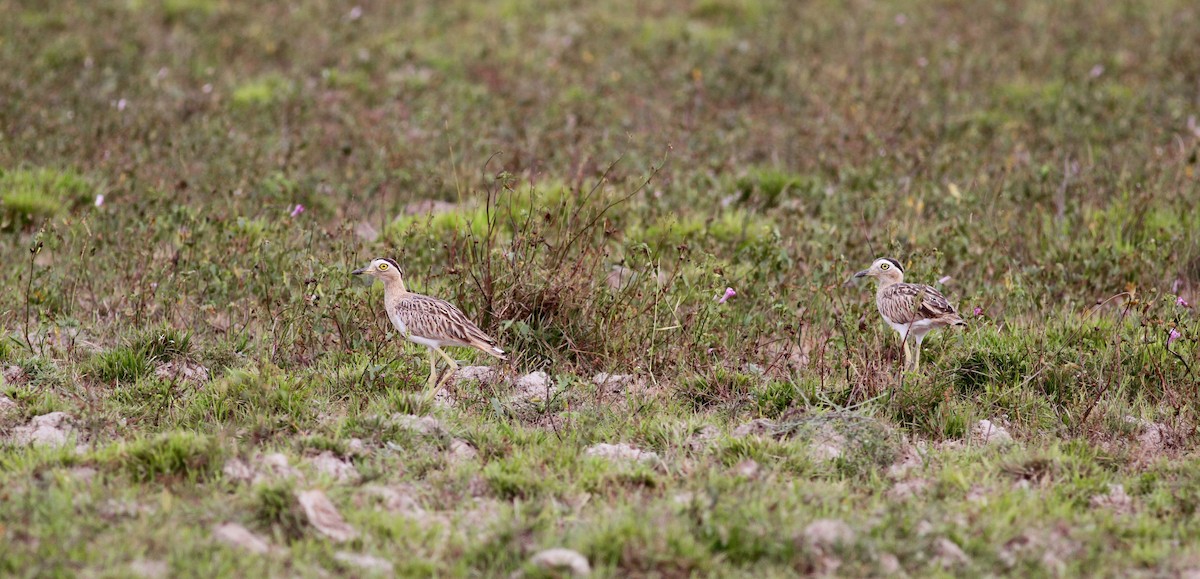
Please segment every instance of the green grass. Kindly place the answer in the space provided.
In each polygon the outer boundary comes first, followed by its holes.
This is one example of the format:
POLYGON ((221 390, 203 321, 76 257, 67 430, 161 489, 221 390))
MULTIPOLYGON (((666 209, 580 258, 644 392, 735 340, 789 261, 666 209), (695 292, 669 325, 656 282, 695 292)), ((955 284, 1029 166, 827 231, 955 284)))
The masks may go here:
POLYGON ((529 562, 541 549, 576 549, 600 576, 888 575, 1175 575, 1200 568, 1195 461, 1200 322, 1200 283, 1200 136, 1194 127, 1198 12, 1181 0, 1078 6, 1035 0, 1015 4, 890 1, 871 6, 768 0, 525 2, 296 3, 285 8, 209 0, 7 3, 0 24, 0 253, 0 394, 15 404, 0 413, 0 576, 133 575, 135 563, 162 563, 172 576, 367 574, 336 556, 340 550, 390 560, 397 576, 546 576, 529 562), (399 260, 410 288, 450 300, 503 344, 509 363, 458 350, 464 364, 492 364, 505 380, 466 382, 434 401, 424 395, 425 349, 402 342, 380 312, 381 290, 347 273, 379 255, 399 260), (909 280, 937 285, 959 308, 969 326, 928 336, 919 373, 901 374, 901 348, 875 311, 873 288, 844 282, 882 255, 902 260, 909 280), (321 488, 359 537, 337 545, 309 521, 296 493, 321 488), (73 443, 61 448, 16 443, 33 418, 66 412, 73 443), (214 539, 214 526, 237 522, 275 547, 269 555, 248 554, 214 539), (834 546, 806 537, 806 527, 822 518, 845 522, 854 537, 834 546), (657 458, 613 463, 586 453, 598 443, 631 445, 657 458), (508 378, 545 370, 555 390, 517 397, 508 378), (1013 444, 981 445, 972 435, 984 418, 1009 431, 1013 444), (635 375, 621 387, 594 385, 598 372, 635 375), (287 457, 283 475, 262 470, 272 454, 287 457), (343 482, 326 470, 348 463, 359 475, 343 482), (229 466, 236 457, 258 470, 248 480, 229 466), (946 556, 945 540, 963 549, 965 561, 946 556))

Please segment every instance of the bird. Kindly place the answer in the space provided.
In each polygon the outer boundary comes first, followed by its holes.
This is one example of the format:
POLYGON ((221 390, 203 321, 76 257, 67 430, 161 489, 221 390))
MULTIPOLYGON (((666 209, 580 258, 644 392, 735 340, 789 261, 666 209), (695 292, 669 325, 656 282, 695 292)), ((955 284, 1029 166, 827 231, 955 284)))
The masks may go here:
POLYGON ((921 343, 926 335, 933 330, 948 326, 965 326, 966 322, 960 317, 955 308, 937 289, 927 285, 904 283, 904 269, 896 259, 884 257, 875 260, 869 268, 854 274, 854 278, 871 277, 877 281, 876 305, 881 316, 899 335, 902 341, 905 358, 905 369, 919 370, 921 343))
POLYGON ((429 353, 430 375, 425 388, 434 392, 459 369, 457 362, 442 350, 442 346, 472 347, 502 360, 507 360, 506 352, 497 345, 497 341, 484 332, 456 307, 445 300, 408 291, 405 284, 403 272, 397 262, 389 258, 375 258, 367 266, 352 271, 352 275, 365 275, 382 281, 384 285, 384 305, 385 311, 394 328, 410 341, 427 347, 429 353), (437 361, 435 354, 441 356, 449 365, 449 370, 441 380, 436 380, 437 361))

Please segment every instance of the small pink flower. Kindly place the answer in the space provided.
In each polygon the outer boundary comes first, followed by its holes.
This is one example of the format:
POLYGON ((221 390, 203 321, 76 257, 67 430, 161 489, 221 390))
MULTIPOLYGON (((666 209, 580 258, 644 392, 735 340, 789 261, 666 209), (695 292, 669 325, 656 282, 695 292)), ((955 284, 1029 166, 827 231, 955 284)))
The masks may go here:
POLYGON ((713 298, 716 300, 718 304, 723 304, 729 299, 737 295, 735 290, 731 287, 727 287, 724 293, 724 295, 713 298))
POLYGON ((1177 306, 1185 307, 1186 308, 1190 307, 1190 305, 1183 297, 1179 296, 1177 296, 1177 298, 1175 302, 1177 306))
POLYGON ((1171 328, 1168 335, 1167 344, 1169 345, 1176 340, 1181 337, 1182 334, 1175 328, 1171 328))
POLYGON ((290 215, 293 218, 297 217, 305 211, 305 207, 303 205, 297 204, 291 212, 290 215))
POLYGON ((974 309, 974 316, 978 316, 982 315, 983 311, 982 307, 976 306, 974 309))
POLYGON ((95 207, 100 207, 104 204, 105 197, 103 194, 97 194, 94 203, 95 207))

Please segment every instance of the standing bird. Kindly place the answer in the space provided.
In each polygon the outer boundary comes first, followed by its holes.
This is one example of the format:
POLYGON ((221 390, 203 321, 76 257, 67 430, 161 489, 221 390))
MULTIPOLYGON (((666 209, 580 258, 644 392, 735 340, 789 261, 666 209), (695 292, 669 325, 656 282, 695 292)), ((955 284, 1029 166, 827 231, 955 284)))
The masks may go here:
POLYGON ((878 286, 876 297, 877 308, 882 317, 901 337, 904 350, 906 368, 919 369, 921 343, 926 334, 935 329, 947 326, 965 326, 966 324, 946 298, 937 290, 931 286, 903 282, 904 271, 900 263, 890 258, 877 258, 869 269, 855 273, 854 278, 871 277, 876 279, 878 286), (910 339, 915 341, 915 348, 910 347, 910 339))
POLYGON ((427 390, 438 387, 458 370, 458 364, 442 350, 441 346, 473 347, 502 360, 507 359, 503 350, 497 346, 495 341, 474 324, 458 309, 447 301, 408 291, 404 283, 402 270, 394 260, 386 258, 376 258, 368 266, 352 271, 353 275, 367 275, 381 280, 384 284, 384 308, 394 327, 410 341, 426 346, 429 351, 430 375, 426 386, 427 390), (437 365, 435 352, 449 364, 448 373, 439 381, 435 381, 437 365))

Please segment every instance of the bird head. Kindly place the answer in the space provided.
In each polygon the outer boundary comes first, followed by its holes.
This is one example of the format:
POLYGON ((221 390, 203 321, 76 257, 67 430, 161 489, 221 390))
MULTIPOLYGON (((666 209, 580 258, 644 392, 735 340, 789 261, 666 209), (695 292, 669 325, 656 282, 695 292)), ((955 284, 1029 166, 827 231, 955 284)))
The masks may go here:
POLYGON ((904 272, 900 263, 893 259, 884 257, 876 259, 868 269, 855 273, 854 278, 870 277, 875 279, 881 283, 897 283, 902 281, 904 272))
POLYGON ((389 258, 376 258, 366 266, 350 272, 354 275, 364 275, 384 281, 385 283, 397 281, 403 282, 403 272, 397 262, 389 258))

